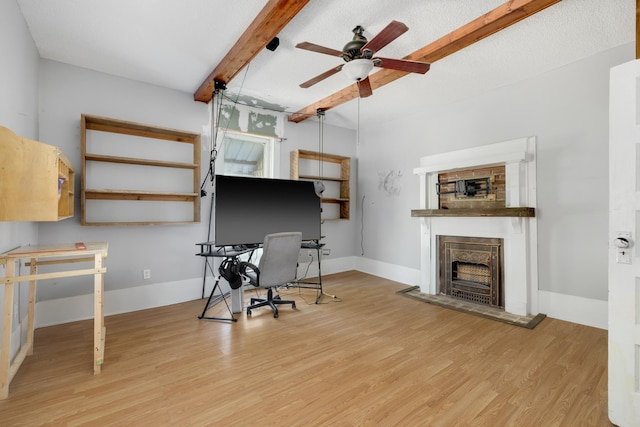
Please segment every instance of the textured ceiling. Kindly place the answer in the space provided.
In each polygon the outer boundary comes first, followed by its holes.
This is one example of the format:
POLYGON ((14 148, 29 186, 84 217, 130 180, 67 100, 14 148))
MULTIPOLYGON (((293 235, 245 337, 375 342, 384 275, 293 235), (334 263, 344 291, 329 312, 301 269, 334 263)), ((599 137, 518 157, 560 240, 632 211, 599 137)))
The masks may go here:
MULTIPOLYGON (((268 1, 175 0, 17 0, 41 57, 182 91, 193 94, 268 1)), ((355 128, 359 114, 362 126, 395 119, 532 77, 603 51, 635 40, 635 2, 631 0, 564 0, 559 3, 473 45, 435 63, 426 75, 410 75, 377 90, 369 98, 351 101, 326 113, 326 123, 355 128)), ((392 20, 404 22, 410 30, 379 52, 381 57, 402 57, 430 43, 507 1, 503 0, 316 0, 310 2, 279 35, 280 45, 275 51, 264 50, 228 84, 228 91, 260 99, 293 112, 351 84, 342 74, 335 75, 307 89, 299 88, 299 84, 340 63, 341 59, 293 48, 298 42, 307 41, 339 50, 353 36, 351 29, 361 24, 370 39, 392 20)))

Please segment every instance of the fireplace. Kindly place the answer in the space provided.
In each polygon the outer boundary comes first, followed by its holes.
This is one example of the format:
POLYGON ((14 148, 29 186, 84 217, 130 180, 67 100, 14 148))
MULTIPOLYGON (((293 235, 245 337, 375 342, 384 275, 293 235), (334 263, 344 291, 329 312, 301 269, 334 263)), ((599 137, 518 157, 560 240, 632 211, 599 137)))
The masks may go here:
POLYGON ((482 303, 512 314, 525 316, 538 313, 537 220, 535 216, 536 196, 536 145, 535 136, 427 156, 420 159, 420 167, 413 169, 420 181, 419 209, 412 210, 411 215, 420 219, 420 292, 431 295, 447 294, 453 298, 482 303), (448 199, 440 197, 442 193, 449 194, 448 199), (456 239, 461 236, 466 236, 464 242, 456 239), (478 175, 478 168, 483 170, 482 176, 478 175))
POLYGON ((437 236, 439 252, 439 292, 455 298, 499 308, 504 307, 502 270, 503 256, 502 251, 503 239, 499 238, 466 237, 462 236, 442 236, 437 236))

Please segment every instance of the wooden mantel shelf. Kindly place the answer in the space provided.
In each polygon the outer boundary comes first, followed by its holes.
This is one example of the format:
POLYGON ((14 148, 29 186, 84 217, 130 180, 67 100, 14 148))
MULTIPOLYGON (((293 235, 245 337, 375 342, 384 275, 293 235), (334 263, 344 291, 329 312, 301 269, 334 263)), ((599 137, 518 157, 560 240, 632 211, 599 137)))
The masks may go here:
POLYGON ((449 209, 421 209, 411 210, 411 217, 535 217, 535 208, 529 207, 515 207, 511 208, 471 208, 449 209))

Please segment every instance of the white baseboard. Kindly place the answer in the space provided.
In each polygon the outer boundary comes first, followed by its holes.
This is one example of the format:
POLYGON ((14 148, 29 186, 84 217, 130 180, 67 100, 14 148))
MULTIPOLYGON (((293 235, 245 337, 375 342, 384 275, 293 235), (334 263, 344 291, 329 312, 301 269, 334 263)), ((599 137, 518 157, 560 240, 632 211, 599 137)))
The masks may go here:
MULTIPOLYGON (((202 277, 174 282, 156 283, 148 285, 109 291, 104 292, 104 315, 111 315, 135 311, 199 299, 202 293, 202 277)), ((48 326, 93 318, 94 297, 93 293, 77 296, 37 302, 36 307, 36 328, 48 326)), ((206 292, 210 292, 212 284, 208 278, 206 292)))
MULTIPOLYGON (((545 313, 548 317, 603 329, 608 329, 608 301, 597 300, 574 296, 544 291, 538 291, 538 313, 545 313)), ((395 265, 365 258, 357 257, 356 270, 410 285, 417 285, 420 281, 420 270, 395 265)))
MULTIPOLYGON (((168 305, 202 298, 202 277, 174 282, 156 283, 149 285, 106 291, 104 297, 104 312, 106 316, 168 305)), ((72 322, 80 320, 93 319, 93 293, 66 298, 61 298, 36 302, 36 328, 72 322)), ((336 273, 355 269, 355 256, 323 260, 321 266, 323 275, 336 273)), ((315 277, 319 274, 317 264, 314 260, 309 267, 307 277, 315 277)), ((208 276, 205 296, 209 295, 214 282, 212 278, 208 276)), ((229 288, 224 278, 220 283, 226 293, 229 288)), ((306 269, 306 265, 301 265, 298 271, 306 269)), ((17 338, 19 343, 19 333, 17 338)))
POLYGON ((553 318, 603 329, 608 329, 608 301, 591 299, 587 298, 544 291, 538 291, 538 306, 539 312, 553 318))
POLYGON ((377 276, 392 280, 412 286, 419 285, 420 281, 420 271, 421 270, 383 262, 360 257, 358 257, 356 261, 356 270, 377 276))
MULTIPOLYGON (((354 270, 356 265, 356 257, 340 257, 342 258, 322 259, 321 264, 322 274, 325 275, 337 273, 345 271, 354 270)), ((309 263, 300 263, 298 267, 298 272, 297 276, 301 281, 304 278, 318 277, 318 265, 316 260, 314 260, 309 263)))
POLYGON ((333 274, 356 269, 356 257, 352 256, 350 257, 346 257, 331 259, 323 260, 321 265, 323 275, 333 274))
MULTIPOLYGON (((104 316, 135 311, 199 299, 202 295, 202 278, 194 278, 185 280, 173 282, 158 283, 109 291, 105 291, 104 302, 104 316)), ((66 323, 93 318, 93 308, 94 300, 93 293, 77 296, 37 302, 36 307, 36 328, 66 323)), ((355 257, 340 258, 323 260, 321 266, 323 275, 355 269, 355 257)), ((316 277, 318 272, 317 262, 313 261, 309 267, 307 277, 316 277)), ((208 277, 204 296, 208 296, 214 283, 213 278, 208 277)), ((225 292, 229 290, 228 283, 223 279, 220 284, 225 292)), ((306 269, 306 265, 301 265, 299 271, 306 269)))
MULTIPOLYGON (((158 283, 105 292, 105 315, 112 315, 189 301, 201 298, 202 292, 202 278, 194 278, 175 282, 158 283)), ((608 328, 608 302, 544 291, 538 291, 538 304, 539 312, 553 318, 604 329, 608 328)), ((420 281, 420 270, 360 257, 343 257, 323 260, 321 266, 323 275, 332 274, 352 270, 356 270, 409 285, 417 285, 420 281)), ((37 302, 36 307, 36 328, 93 318, 93 294, 37 302)), ((317 277, 317 263, 313 262, 309 267, 307 277, 317 277)), ((213 284, 213 280, 208 278, 204 296, 208 296, 213 284)), ((223 289, 228 290, 228 285, 222 280, 223 289)), ((18 327, 17 340, 21 336, 18 327)))

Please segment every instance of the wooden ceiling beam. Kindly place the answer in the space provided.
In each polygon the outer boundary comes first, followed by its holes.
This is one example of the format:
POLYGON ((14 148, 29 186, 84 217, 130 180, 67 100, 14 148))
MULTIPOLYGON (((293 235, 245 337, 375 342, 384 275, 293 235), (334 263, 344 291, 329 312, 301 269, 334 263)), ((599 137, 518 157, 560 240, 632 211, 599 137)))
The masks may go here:
POLYGON ((194 100, 207 103, 212 99, 216 81, 227 84, 276 36, 300 11, 310 0, 269 0, 265 6, 222 60, 203 82, 194 94, 194 100))
POLYGON ((636 59, 640 59, 640 0, 636 0, 636 59))
MULTIPOLYGON (((432 63, 473 44, 538 12, 563 0, 510 0, 502 5, 405 57, 405 59, 432 63)), ((318 109, 328 110, 358 97, 357 85, 353 84, 290 115, 288 120, 294 122, 301 122, 310 117, 315 116, 318 109)), ((383 69, 369 76, 373 91, 410 73, 394 70, 383 69)))

